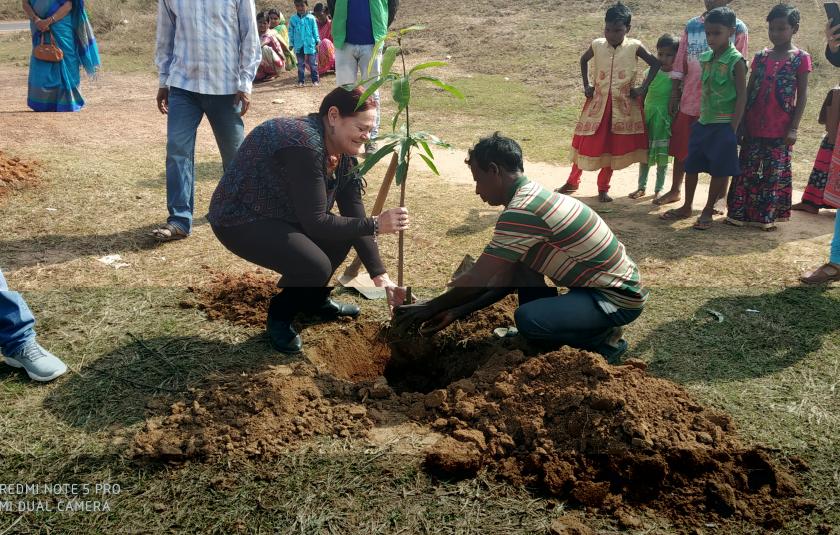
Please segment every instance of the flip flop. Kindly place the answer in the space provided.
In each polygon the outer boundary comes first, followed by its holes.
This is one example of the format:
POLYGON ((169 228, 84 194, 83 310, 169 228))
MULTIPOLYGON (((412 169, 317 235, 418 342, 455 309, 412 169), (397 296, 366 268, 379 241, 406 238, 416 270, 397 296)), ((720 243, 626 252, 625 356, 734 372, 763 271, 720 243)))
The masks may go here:
POLYGON ((682 220, 691 217, 690 215, 681 215, 677 209, 670 209, 665 212, 659 215, 660 220, 673 221, 682 220))
POLYGON ((151 235, 159 242, 166 242, 180 240, 187 238, 189 235, 179 228, 169 223, 167 223, 151 231, 151 235))
POLYGON ((692 226, 693 229, 698 230, 709 230, 713 224, 713 220, 708 220, 704 221, 698 218, 696 222, 692 226))
POLYGON ((800 277, 800 281, 805 284, 813 285, 824 284, 826 283, 840 281, 840 267, 831 263, 827 263, 814 270, 800 277))

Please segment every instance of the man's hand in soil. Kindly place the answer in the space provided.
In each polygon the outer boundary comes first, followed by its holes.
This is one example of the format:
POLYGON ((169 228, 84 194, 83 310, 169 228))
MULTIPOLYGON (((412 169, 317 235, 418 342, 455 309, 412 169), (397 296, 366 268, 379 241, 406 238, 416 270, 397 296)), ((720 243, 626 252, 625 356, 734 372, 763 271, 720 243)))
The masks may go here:
POLYGON ((429 301, 421 303, 398 306, 394 309, 391 327, 399 331, 409 331, 413 330, 432 318, 437 313, 429 301))

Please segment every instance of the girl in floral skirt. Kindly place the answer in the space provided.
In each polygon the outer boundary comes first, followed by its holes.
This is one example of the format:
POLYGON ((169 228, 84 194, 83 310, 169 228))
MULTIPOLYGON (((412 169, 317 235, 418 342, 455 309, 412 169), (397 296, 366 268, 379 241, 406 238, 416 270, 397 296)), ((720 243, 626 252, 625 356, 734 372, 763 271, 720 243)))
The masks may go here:
POLYGON ((799 28, 800 13, 795 7, 780 3, 772 9, 766 19, 769 24, 769 37, 775 47, 758 52, 753 60, 747 89, 748 99, 745 117, 744 140, 740 154, 741 174, 733 178, 728 197, 728 223, 739 226, 746 225, 756 226, 765 230, 774 230, 776 222, 786 221, 790 218, 792 190, 791 149, 797 138, 797 129, 806 105, 808 74, 812 68, 810 55, 794 46, 791 40, 799 28))

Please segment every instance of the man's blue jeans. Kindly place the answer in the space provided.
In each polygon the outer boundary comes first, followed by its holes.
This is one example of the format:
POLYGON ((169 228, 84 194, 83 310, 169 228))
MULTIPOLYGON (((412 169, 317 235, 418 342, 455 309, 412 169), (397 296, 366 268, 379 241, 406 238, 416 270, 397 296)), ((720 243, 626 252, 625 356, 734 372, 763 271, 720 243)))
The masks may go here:
POLYGON ((515 322, 520 334, 529 340, 590 350, 596 350, 605 342, 612 332, 613 327, 629 324, 641 314, 642 310, 619 310, 610 314, 605 313, 598 302, 597 290, 590 288, 571 288, 566 294, 558 295, 556 288, 520 288, 519 293, 520 306, 514 312, 515 322))
POLYGON ((211 95, 196 93, 171 86, 169 93, 167 129, 167 148, 166 165, 168 222, 189 234, 191 230, 194 208, 195 177, 194 169, 195 146, 197 129, 203 117, 207 116, 221 154, 223 169, 228 168, 244 138, 244 124, 239 113, 241 107, 232 105, 236 95, 211 95))
POLYGON ((21 295, 17 292, 9 291, 6 281, 0 270, 0 351, 4 355, 10 355, 14 353, 28 340, 35 338, 34 326, 35 322, 33 315, 21 295))

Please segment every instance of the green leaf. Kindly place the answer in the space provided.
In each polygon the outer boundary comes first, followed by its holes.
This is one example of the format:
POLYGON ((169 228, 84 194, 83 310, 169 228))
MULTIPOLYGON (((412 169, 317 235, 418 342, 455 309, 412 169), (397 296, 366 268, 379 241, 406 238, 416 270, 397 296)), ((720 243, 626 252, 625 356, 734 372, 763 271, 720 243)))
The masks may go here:
POLYGON ((414 132, 413 137, 419 140, 422 140, 444 148, 452 148, 451 145, 443 141, 436 136, 432 134, 425 132, 419 131, 421 132, 414 132))
POLYGON ((392 95, 395 102, 399 107, 404 108, 408 106, 410 99, 410 80, 406 77, 401 77, 393 81, 392 88, 392 95))
POLYGON ((383 75, 391 73, 391 69, 396 58, 398 53, 400 53, 401 49, 399 46, 390 46, 384 51, 381 67, 381 72, 383 75))
POLYGON ((445 83, 441 80, 437 78, 429 76, 421 76, 416 78, 416 81, 424 80, 429 82, 446 91, 458 98, 464 100, 465 98, 463 94, 458 89, 451 85, 445 83))
POLYGON ((431 169, 436 175, 441 176, 432 160, 425 155, 421 153, 420 156, 425 162, 430 169, 431 169))
POLYGON ((421 24, 415 24, 398 30, 399 35, 401 35, 401 36, 414 31, 417 31, 426 29, 426 26, 421 24))
POLYGON ((403 162, 407 160, 407 157, 410 151, 410 149, 413 140, 410 138, 403 138, 400 143, 399 162, 403 162))
POLYGON ((370 85, 359 98, 356 108, 357 109, 363 105, 366 100, 378 90, 380 86, 384 84, 389 78, 385 77, 381 77, 370 85))
POLYGON ((429 157, 430 159, 434 160, 434 156, 428 144, 425 140, 419 139, 417 140, 420 145, 425 151, 429 157))
POLYGON ((408 168, 408 162, 407 160, 398 164, 395 176, 395 180, 397 185, 401 185, 405 180, 407 176, 408 168))
POLYGON ((428 62, 422 63, 415 66, 409 71, 409 74, 422 70, 435 67, 440 67, 448 65, 448 63, 444 61, 430 61, 428 62))
POLYGON ((395 114, 393 119, 392 122, 392 131, 396 131, 397 124, 400 116, 405 109, 405 107, 400 106, 395 114))
POLYGON ((366 157, 362 163, 354 167, 352 171, 358 172, 360 175, 364 175, 382 159, 393 152, 399 141, 395 141, 381 147, 373 154, 366 157))
POLYGON ((386 35, 375 43, 374 47, 372 51, 367 70, 365 74, 369 74, 373 72, 373 66, 375 61, 378 57, 383 47, 385 42, 389 37, 389 35, 386 35))

